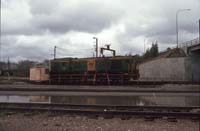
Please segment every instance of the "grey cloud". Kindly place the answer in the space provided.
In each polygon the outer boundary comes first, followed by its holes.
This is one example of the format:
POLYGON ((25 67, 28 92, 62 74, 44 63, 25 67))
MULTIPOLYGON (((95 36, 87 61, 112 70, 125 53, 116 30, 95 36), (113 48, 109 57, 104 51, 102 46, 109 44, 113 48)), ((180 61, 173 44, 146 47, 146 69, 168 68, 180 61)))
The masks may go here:
POLYGON ((179 15, 179 31, 181 36, 183 32, 187 33, 188 37, 184 36, 185 37, 180 37, 180 41, 185 41, 190 40, 198 36, 198 19, 200 19, 200 1, 198 0, 176 0, 178 1, 170 0, 167 1, 163 0, 158 0, 154 2, 150 1, 146 1, 148 5, 146 9, 145 7, 142 11, 141 9, 141 15, 143 19, 140 23, 130 23, 132 22, 125 23, 126 27, 126 32, 124 36, 130 38, 135 38, 140 37, 142 36, 151 41, 156 40, 157 40, 162 44, 174 44, 175 42, 176 30, 176 12, 178 9, 182 9, 189 8, 192 10, 188 12, 181 12, 179 15), (145 27, 141 26, 145 24, 145 27), (192 35, 189 34, 194 34, 192 35))
MULTIPOLYGON (((91 35, 91 37, 100 35, 104 38, 98 38, 104 41, 110 37, 117 43, 111 46, 117 49, 118 54, 123 54, 131 52, 135 53, 139 53, 143 52, 143 39, 148 39, 150 44, 153 40, 157 40, 161 48, 175 44, 175 38, 176 34, 175 27, 175 14, 178 8, 189 8, 193 9, 189 12, 181 13, 179 18, 180 34, 180 42, 190 40, 198 36, 198 20, 200 17, 200 0, 144 0, 145 1, 137 0, 123 0, 125 1, 118 0, 114 1, 110 0, 92 1, 94 0, 57 0, 59 1, 51 0, 20 0, 16 1, 12 0, 3 0, 1 27, 2 43, 5 43, 4 50, 4 56, 6 56, 21 58, 34 58, 42 56, 51 58, 50 54, 54 45, 57 45, 63 47, 69 47, 73 46, 73 49, 67 54, 73 54, 76 56, 81 55, 73 50, 79 48, 84 45, 82 41, 79 41, 67 39, 62 39, 68 34, 75 33, 68 37, 78 34, 75 39, 79 38, 79 32, 91 35), (27 39, 18 41, 21 35, 28 37, 33 37, 29 39, 27 44, 27 39), (106 31, 111 32, 111 36, 107 36, 101 31, 106 31), (126 29, 114 30, 120 26, 121 28, 121 24, 126 29), (39 37, 35 42, 34 37, 39 37)), ((87 36, 80 35, 84 40, 87 36)), ((87 57, 89 53, 85 51, 85 55, 87 57)))
MULTIPOLYGON (((5 58, 10 57, 12 61, 13 58, 30 59, 36 60, 40 60, 49 59, 50 57, 49 51, 45 51, 45 50, 37 46, 31 46, 33 45, 28 46, 20 45, 11 45, 13 46, 9 46, 5 47, 7 46, 2 47, 2 58, 5 58)), ((21 59, 17 59, 19 60, 21 59)))
POLYGON ((1 34, 4 35, 15 35, 13 36, 22 35, 33 35, 37 34, 36 35, 42 34, 45 32, 41 30, 33 27, 33 26, 28 23, 24 23, 24 25, 21 25, 17 23, 14 25, 9 24, 9 25, 2 23, 1 26, 1 34))
POLYGON ((10 3, 14 5, 13 1, 4 2, 5 7, 2 13, 2 24, 1 22, 2 29, 0 33, 10 35, 18 35, 22 34, 27 35, 35 35, 42 34, 46 32, 55 33, 59 33, 61 34, 72 31, 82 32, 97 33, 101 32, 104 29, 109 28, 112 24, 117 22, 121 17, 123 13, 122 11, 104 4, 95 2, 87 2, 89 3, 80 2, 68 8, 64 6, 68 4, 70 5, 70 0, 69 2, 62 0, 56 2, 53 0, 30 0, 27 4, 27 1, 22 0, 18 2, 16 7, 23 5, 21 9, 20 8, 13 12, 11 10, 7 10, 10 3))
POLYGON ((59 10, 59 4, 62 0, 57 1, 53 0, 30 0, 29 2, 30 8, 30 12, 35 15, 36 14, 52 14, 54 11, 55 13, 58 8, 59 10))
POLYGON ((97 3, 91 3, 87 4, 81 3, 78 7, 68 10, 66 8, 66 11, 61 13, 42 14, 38 14, 34 15, 33 20, 33 25, 39 28, 40 29, 47 30, 51 32, 60 33, 62 33, 70 31, 87 32, 92 33, 97 33, 102 31, 103 29, 108 28, 114 23, 120 19, 122 14, 122 12, 115 9, 109 9, 100 5, 95 4, 97 3))
POLYGON ((7 36, 3 35, 2 37, 1 35, 1 46, 4 47, 9 47, 15 44, 17 40, 17 38, 13 36, 7 36))
POLYGON ((1 18, 1 35, 26 35, 41 34, 41 31, 37 29, 32 25, 30 20, 31 16, 29 12, 29 6, 27 2, 27 0, 20 0, 16 1, 10 0, 2 0, 1 18))
MULTIPOLYGON (((153 23, 147 26, 147 28, 143 28, 139 26, 137 26, 127 25, 126 30, 126 35, 124 36, 133 37, 131 38, 142 36, 146 37, 147 39, 154 40, 159 40, 161 43, 166 44, 164 43, 172 44, 175 42, 176 30, 176 28, 175 21, 169 21, 170 19, 169 17, 168 20, 164 22, 161 22, 153 23)), ((194 39, 196 34, 196 37, 198 37, 198 25, 197 21, 196 23, 193 22, 192 24, 191 20, 186 22, 188 22, 189 23, 183 22, 184 23, 180 22, 179 25, 179 34, 185 32, 188 34, 194 34, 194 39)), ((182 41, 188 41, 182 37, 182 41)), ((189 40, 192 38, 190 37, 188 39, 189 40)))
MULTIPOLYGON (((43 60, 51 57, 50 55, 50 51, 48 46, 47 45, 45 49, 44 46, 45 45, 48 43, 43 40, 39 40, 32 42, 28 41, 24 39, 25 40, 19 40, 19 36, 9 35, 3 35, 1 41, 1 54, 4 61, 5 57, 7 59, 9 56, 11 61, 17 61, 23 59, 41 60, 43 60)), ((24 38, 26 37, 25 35, 24 38)))
MULTIPOLYGON (((90 55, 90 52, 87 52, 87 50, 77 50, 77 47, 72 44, 74 44, 67 36, 65 37, 57 35, 45 36, 47 37, 41 36, 21 36, 21 38, 18 37, 20 36, 8 35, 4 35, 1 40, 2 42, 1 49, 2 59, 3 57, 6 61, 9 56, 11 61, 13 60, 16 61, 24 59, 38 60, 41 61, 45 59, 52 59, 53 57, 53 51, 55 44, 57 47, 57 57, 70 57, 68 56, 75 57, 81 57, 85 56, 90 55), (51 38, 52 36, 52 39, 48 39, 51 38)), ((79 47, 81 47, 82 43, 76 43, 80 45, 79 47)), ((87 47, 82 47, 85 48, 87 47)))

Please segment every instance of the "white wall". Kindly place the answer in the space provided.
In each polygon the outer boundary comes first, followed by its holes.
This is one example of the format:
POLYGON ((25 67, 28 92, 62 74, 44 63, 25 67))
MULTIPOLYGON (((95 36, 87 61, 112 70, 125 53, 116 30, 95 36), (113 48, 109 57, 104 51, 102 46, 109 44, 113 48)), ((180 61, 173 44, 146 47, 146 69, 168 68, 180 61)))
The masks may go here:
POLYGON ((191 63, 189 58, 185 57, 179 57, 177 58, 162 58, 154 60, 144 63, 140 64, 139 66, 140 80, 184 80, 186 81, 191 79, 191 73, 190 69, 191 63))

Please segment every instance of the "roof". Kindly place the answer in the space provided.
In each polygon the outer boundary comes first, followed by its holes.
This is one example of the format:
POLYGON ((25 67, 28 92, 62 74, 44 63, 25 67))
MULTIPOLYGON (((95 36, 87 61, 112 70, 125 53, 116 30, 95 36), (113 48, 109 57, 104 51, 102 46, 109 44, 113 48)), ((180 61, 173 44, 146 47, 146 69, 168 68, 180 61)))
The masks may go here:
POLYGON ((61 58, 49 60, 52 62, 54 61, 57 62, 55 61, 59 62, 63 62, 61 61, 65 62, 63 61, 77 60, 82 60, 95 59, 106 59, 104 58, 111 59, 129 59, 134 57, 136 56, 117 56, 113 57, 99 57, 95 58, 97 57, 93 57, 79 58, 73 58, 71 57, 61 58))

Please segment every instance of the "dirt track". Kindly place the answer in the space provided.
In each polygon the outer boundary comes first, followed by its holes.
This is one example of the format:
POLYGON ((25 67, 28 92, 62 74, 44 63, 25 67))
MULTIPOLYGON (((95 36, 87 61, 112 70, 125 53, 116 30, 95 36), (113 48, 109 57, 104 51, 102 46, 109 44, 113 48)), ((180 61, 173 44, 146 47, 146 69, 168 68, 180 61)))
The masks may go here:
POLYGON ((95 119, 90 119, 86 117, 81 116, 83 117, 78 116, 74 117, 65 115, 66 116, 48 116, 48 114, 44 114, 29 116, 24 116, 24 114, 14 114, 16 115, 6 116, 1 116, 0 119, 0 131, 199 131, 200 127, 198 122, 193 122, 190 120, 178 120, 178 122, 169 122, 166 120, 160 120, 158 119, 154 121, 146 121, 142 118, 133 118, 129 120, 122 120, 118 118, 110 119, 105 119, 101 118, 95 119))

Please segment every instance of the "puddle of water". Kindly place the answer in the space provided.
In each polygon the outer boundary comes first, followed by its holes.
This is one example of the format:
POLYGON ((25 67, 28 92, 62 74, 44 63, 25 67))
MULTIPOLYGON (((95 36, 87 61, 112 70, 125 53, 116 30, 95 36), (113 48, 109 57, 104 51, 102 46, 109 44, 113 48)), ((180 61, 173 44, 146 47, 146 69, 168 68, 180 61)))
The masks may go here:
POLYGON ((8 102, 21 103, 25 103, 29 102, 29 98, 26 96, 0 96, 0 102, 8 102))
POLYGON ((4 102, 17 103, 50 103, 50 97, 48 96, 20 96, 8 95, 6 96, 0 96, 0 102, 4 102))
POLYGON ((50 97, 48 96, 28 96, 29 98, 29 102, 32 103, 50 103, 50 97))
POLYGON ((129 106, 133 105, 141 106, 145 105, 146 106, 156 105, 163 106, 200 106, 200 102, 198 97, 155 97, 146 97, 136 96, 130 97, 132 96, 126 97, 93 97, 79 96, 73 97, 75 96, 68 97, 70 96, 64 97, 56 96, 52 96, 51 99, 51 103, 61 103, 80 104, 97 104, 104 105, 108 104, 113 105, 122 105, 129 106))
POLYGON ((191 96, 183 97, 168 97, 162 96, 164 97, 141 97, 141 99, 149 102, 153 103, 153 105, 168 106, 200 106, 200 98, 198 97, 189 97, 191 96))
POLYGON ((103 105, 107 105, 105 104, 114 105, 149 105, 153 104, 149 102, 141 99, 138 97, 112 97, 114 96, 110 97, 111 96, 107 97, 104 97, 106 96, 102 97, 98 96, 94 97, 88 96, 90 97, 84 96, 67 96, 63 97, 57 96, 52 96, 51 99, 51 103, 64 103, 77 104, 81 104, 96 105, 94 104, 103 105))
POLYGON ((105 105, 107 104, 112 105, 116 105, 135 106, 133 105, 142 106, 149 106, 153 105, 166 106, 200 106, 200 98, 197 96, 192 97, 190 96, 182 96, 176 97, 172 96, 168 97, 164 96, 122 96, 103 96, 105 97, 97 96, 21 96, 8 95, 4 96, 0 96, 0 102, 6 102, 25 103, 57 103, 76 104, 83 104, 94 105, 96 104, 101 105, 105 105))

